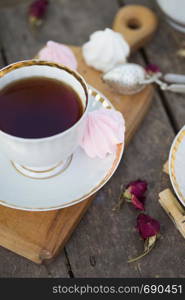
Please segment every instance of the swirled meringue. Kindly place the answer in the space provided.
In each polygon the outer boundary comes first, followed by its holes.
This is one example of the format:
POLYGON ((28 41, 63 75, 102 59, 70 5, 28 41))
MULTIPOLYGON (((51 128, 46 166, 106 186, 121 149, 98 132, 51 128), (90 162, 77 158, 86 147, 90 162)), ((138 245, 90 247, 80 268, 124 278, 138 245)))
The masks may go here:
POLYGON ((94 158, 94 157, 105 158, 107 154, 110 154, 116 152, 116 145, 124 142, 125 122, 121 113, 117 111, 113 110, 106 109, 102 109, 96 110, 88 113, 86 120, 85 129, 83 137, 80 145, 84 150, 89 157, 94 158))
POLYGON ((69 67, 73 69, 77 69, 77 61, 71 49, 67 46, 63 44, 57 43, 52 41, 48 41, 46 45, 38 54, 38 58, 42 60, 52 61, 53 62, 62 64, 69 67))
POLYGON ((90 40, 82 46, 82 50, 85 61, 88 65, 94 67, 94 68, 103 72, 107 72, 116 66, 121 63, 125 63, 128 56, 130 52, 130 48, 128 44, 120 33, 114 31, 108 28, 103 31, 97 31, 90 35, 90 40))

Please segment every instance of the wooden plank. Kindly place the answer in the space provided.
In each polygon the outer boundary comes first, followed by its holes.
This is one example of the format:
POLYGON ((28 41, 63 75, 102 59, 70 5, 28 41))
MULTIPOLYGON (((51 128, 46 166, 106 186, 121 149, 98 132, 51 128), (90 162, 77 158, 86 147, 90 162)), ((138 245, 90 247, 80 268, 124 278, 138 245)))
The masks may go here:
MULTIPOLYGON (((18 278, 16 277, 23 278, 28 278, 32 277, 37 278, 41 277, 44 278, 49 277, 48 271, 44 265, 37 265, 27 260, 26 260, 22 257, 20 257, 13 253, 1 247, 0 248, 0 278, 18 278)), ((67 272, 66 274, 65 278, 66 276, 67 278, 67 272)))
MULTIPOLYGON (((58 251, 59 247, 63 247, 67 239, 69 238, 72 231, 92 201, 92 196, 91 198, 75 206, 58 211, 50 212, 34 213, 18 211, 2 207, 0 209, 0 229, 1 235, 0 244, 9 249, 38 263, 40 263, 45 259, 49 259, 54 257, 58 251)), ((126 144, 135 131, 138 125, 142 120, 151 101, 152 90, 150 86, 149 86, 139 94, 132 96, 124 96, 113 93, 101 79, 101 74, 86 65, 83 60, 80 47, 73 47, 73 51, 75 52, 79 65, 78 69, 88 82, 104 93, 123 114, 126 120, 127 133, 126 134, 126 144)))
POLYGON ((0 4, 0 8, 3 7, 12 6, 17 5, 24 2, 25 4, 25 2, 29 3, 31 1, 29 0, 1 0, 0 4))
POLYGON ((95 1, 87 0, 79 0, 75 1, 61 0, 54 0, 56 1, 51 1, 45 21, 41 27, 35 32, 31 30, 27 22, 27 5, 25 4, 12 7, 8 9, 1 9, 0 14, 1 38, 7 57, 9 63, 25 59, 29 59, 35 55, 48 40, 53 40, 57 42, 65 43, 69 44, 80 45, 88 40, 90 34, 94 31, 99 29, 103 29, 107 26, 111 26, 114 17, 118 8, 116 1, 108 0, 93 0, 95 1))
MULTIPOLYGON (((29 277, 48 277, 48 272, 44 265, 42 266, 37 266, 33 263, 24 259, 25 258, 19 257, 15 254, 1 247, 0 248, 0 278, 3 277, 24 277, 22 278, 29 277)), ((4 62, 2 57, 0 53, 0 68, 4 66, 4 62)), ((16 239, 12 242, 16 243, 16 239)), ((2 233, 5 234, 5 232, 2 233)), ((67 272, 66 275, 67 277, 67 272)))
MULTIPOLYGON (((173 137, 173 133, 165 113, 160 104, 160 100, 156 97, 149 113, 141 128, 129 146, 115 175, 107 186, 104 187, 99 193, 91 208, 77 229, 72 239, 68 242, 67 247, 68 255, 72 266, 73 272, 76 277, 135 277, 145 277, 168 276, 170 272, 175 276, 177 269, 173 269, 171 261, 168 265, 168 269, 161 268, 161 255, 166 262, 168 258, 173 259, 170 250, 172 240, 162 238, 153 252, 149 256, 137 263, 127 264, 128 258, 133 257, 142 252, 143 243, 140 239, 138 234, 135 230, 137 212, 126 204, 118 214, 112 212, 112 208, 118 199, 121 186, 125 187, 128 182, 140 178, 149 181, 149 190, 146 201, 147 210, 149 214, 158 219, 162 224, 162 234, 168 230, 168 224, 171 230, 174 230, 163 211, 158 203, 158 192, 161 187, 160 179, 162 175, 161 167, 166 158, 168 144, 173 137), (167 132, 169 137, 161 144, 161 140, 167 132), (148 264, 151 267, 147 268, 148 264), (81 258, 79 260, 79 253, 81 258)), ((60 274, 55 261, 50 267, 60 274)), ((175 257, 175 261, 179 260, 175 257)))
MULTIPOLYGON (((149 256, 142 261, 142 267, 148 263, 153 256, 148 273, 145 271, 140 274, 140 263, 130 265, 126 264, 128 256, 133 256, 142 250, 142 244, 138 238, 138 234, 133 232, 133 225, 135 221, 136 212, 127 206, 118 214, 112 213, 112 207, 115 203, 119 194, 120 186, 137 177, 141 177, 149 180, 151 185, 148 200, 148 206, 152 215, 161 219, 162 210, 155 207, 157 199, 157 190, 160 190, 159 183, 155 179, 160 177, 160 167, 166 158, 166 146, 173 137, 173 133, 170 127, 164 111, 161 106, 160 100, 156 98, 151 111, 141 129, 135 139, 130 145, 120 166, 116 174, 108 184, 99 193, 95 201, 70 241, 67 246, 68 255, 74 275, 83 277, 94 276, 104 276, 137 277, 144 274, 152 277, 159 273, 151 264, 155 265, 159 267, 161 262, 161 254, 164 250, 166 255, 162 255, 166 263, 170 257, 170 265, 167 271, 163 269, 159 272, 161 276, 164 274, 173 275, 172 266, 173 258, 172 254, 165 252, 166 244, 161 242, 157 253, 156 250, 149 256), (168 138, 162 143, 160 142, 165 134, 168 138), (143 154, 137 158, 135 153, 143 154)), ((19 41, 23 42, 23 37, 27 36, 26 44, 21 47, 17 45, 15 50, 9 47, 11 40, 3 29, 3 43, 8 52, 7 56, 10 61, 21 59, 21 53, 29 58, 36 52, 36 48, 40 48, 40 41, 33 47, 29 36, 23 34, 22 40, 20 32, 26 29, 18 26, 19 30, 15 29, 20 33, 16 37, 19 41)), ((61 267, 63 260, 60 255, 56 261, 48 266, 52 276, 60 277, 63 273, 61 267)), ((80 5, 82 6, 82 1, 75 1, 81 4, 72 4, 74 1, 68 2, 67 6, 75 5, 79 6, 77 10, 77 18, 76 22, 79 18, 80 5)), ((90 20, 92 26, 96 27, 96 21, 100 24, 103 18, 97 13, 95 21, 90 20), (98 21, 96 20, 98 15, 98 21)), ((88 17, 96 5, 95 1, 86 1, 91 9, 87 14, 88 17)), ((84 20, 83 30, 89 35, 92 27, 88 27, 86 32, 87 21, 84 20)), ((13 24, 7 29, 11 36, 14 28, 13 24)), ((72 20, 71 8, 68 11, 65 5, 65 11, 67 10, 72 20)), ((59 24, 64 25, 68 17, 67 17, 59 24)), ((169 220, 169 232, 173 229, 169 220)), ((82 37, 81 43, 88 38, 82 37)), ((171 240, 167 242, 169 250, 171 240)), ((16 10, 17 18, 21 15, 16 10)), ((80 38, 76 32, 76 39, 80 38)), ((110 5, 107 5, 109 11, 110 13, 110 5)), ((63 40, 61 36, 58 42, 63 40)), ((109 19, 114 16, 110 14, 109 19)), ((7 16, 11 16, 10 11, 7 16)), ((75 38, 70 36, 70 40, 75 38)), ((177 262, 177 258, 175 258, 175 263, 177 262)))
MULTIPOLYGON (((140 273, 142 277, 184 277, 185 275, 184 267, 182 263, 185 249, 184 239, 182 237, 177 231, 170 219, 162 212, 157 203, 158 193, 166 188, 171 188, 169 177, 163 173, 160 175, 155 177, 155 182, 157 182, 157 188, 151 191, 153 200, 149 205, 150 207, 151 214, 157 217, 161 223, 161 230, 162 236, 152 254, 141 261, 140 268, 140 273)), ((161 14, 156 6, 155 1, 140 0, 140 4, 144 4, 148 7, 152 7, 160 17, 160 24, 158 32, 152 41, 144 50, 148 58, 149 62, 158 64, 163 72, 175 72, 184 73, 184 60, 177 57, 176 53, 180 46, 180 45, 184 38, 181 34, 175 31, 162 19, 161 14)), ((171 112, 171 116, 175 122, 176 128, 177 129, 184 125, 184 111, 185 107, 184 102, 184 96, 165 92, 166 102, 171 112)), ((158 141, 159 145, 159 150, 162 144, 164 148, 158 152, 158 156, 168 158, 168 155, 174 134, 169 134, 169 128, 168 127, 162 138, 158 141)), ((135 4, 138 0, 124 0, 124 3, 131 4, 135 4)), ((146 163, 149 170, 151 165, 146 163)), ((162 164, 157 168, 163 168, 162 164)), ((161 134, 156 132, 156 136, 161 134)), ((153 142, 157 144, 157 139, 153 142)), ((152 150, 152 156, 155 154, 152 150)), ((161 130, 159 126, 159 131, 161 130)))
MULTIPOLYGON (((169 178, 162 173, 162 166, 168 156, 169 147, 174 136, 174 134, 165 111, 162 107, 160 98, 156 96, 152 109, 139 132, 130 145, 120 166, 116 174, 111 181, 100 193, 90 209, 67 246, 68 255, 71 263, 73 272, 75 276, 84 277, 112 276, 129 277, 135 276, 150 277, 185 277, 182 259, 184 251, 184 245, 182 237, 178 234, 174 226, 162 210, 157 201, 158 197, 158 192, 169 186, 169 178), (150 184, 147 200, 147 209, 151 215, 158 219, 161 223, 161 230, 162 236, 155 249, 149 256, 137 263, 128 266, 126 262, 128 256, 133 256, 141 252, 143 243, 138 240, 138 234, 134 232, 133 225, 135 221, 135 212, 127 206, 116 216, 112 214, 111 209, 115 202, 118 196, 118 191, 121 186, 136 178, 142 178, 148 180, 150 184), (78 258, 81 253, 81 259, 78 258), (175 249, 175 256, 174 253, 173 248, 175 249)), ((57 266, 57 262, 51 265, 52 272, 58 276, 60 275, 60 271, 57 266)), ((160 48, 155 50, 160 57, 160 48)), ((163 60, 161 60, 161 66, 163 69, 163 60)), ((161 39, 159 34, 157 40, 161 39)))
MULTIPOLYGON (((8 62, 12 62, 20 59, 24 59, 32 57, 44 43, 50 38, 63 42, 68 41, 79 42, 83 31, 84 31, 87 37, 93 30, 92 28, 94 25, 94 29, 102 28, 106 25, 110 25, 111 22, 117 8, 116 4, 110 5, 106 11, 102 12, 101 18, 97 20, 94 18, 89 20, 89 15, 94 12, 95 16, 97 14, 98 10, 102 8, 102 3, 97 2, 93 6, 91 1, 86 1, 85 6, 81 7, 82 2, 76 1, 72 3, 73 7, 71 7, 71 2, 65 1, 56 1, 51 7, 48 13, 47 23, 39 30, 37 36, 33 36, 26 23, 25 12, 26 14, 27 5, 19 6, 4 10, 1 13, 1 28, 3 28, 2 33, 2 43, 6 53, 8 62), (80 22, 82 23, 84 15, 86 15, 86 22, 81 25, 82 27, 77 36, 76 34, 76 27, 80 28, 80 22), (71 9, 75 10, 75 20, 73 20, 74 14, 71 16, 71 9), (65 24, 66 18, 69 20, 69 24, 65 24), (70 23, 74 23, 74 27, 70 28, 70 23), (69 32, 67 28, 72 31, 69 37, 69 32), (61 30, 56 31, 56 28, 61 28, 61 30), (86 4, 90 8, 86 10, 86 4), (12 41, 15 42, 12 48, 12 41), (38 39, 42 37, 41 41, 38 39), (63 29, 63 34, 61 34, 63 29)), ((60 276, 67 276, 65 270, 65 263, 62 253, 60 256, 60 276)), ((42 255, 47 255, 47 250, 42 255)), ((20 218, 23 217, 20 212, 20 218)))
MULTIPOLYGON (((126 204, 121 211, 117 213, 113 212, 112 209, 118 199, 121 189, 130 181, 139 178, 149 181, 149 192, 147 198, 147 209, 152 216, 160 220, 162 227, 167 223, 173 231, 171 224, 158 203, 158 192, 161 188, 161 184, 160 179, 162 175, 162 165, 166 161, 168 146, 174 135, 165 112, 157 95, 156 95, 151 109, 140 129, 128 147, 120 165, 116 173, 110 181, 98 194, 90 209, 82 220, 66 247, 74 276, 79 277, 137 277, 144 276, 153 277, 160 275, 166 274, 164 268, 159 271, 154 267, 150 267, 147 273, 142 274, 142 265, 153 264, 159 266, 161 262, 159 254, 165 250, 165 244, 160 242, 154 252, 140 262, 132 264, 127 263, 128 258, 133 257, 142 251, 142 247, 143 243, 140 239, 138 234, 135 230, 137 212, 126 204), (168 136, 165 141, 161 144, 164 135, 168 136)), ((59 258, 48 267, 55 276, 60 276, 60 270, 58 267, 59 258)), ((143 63, 137 54, 132 59, 139 63, 143 63)), ((172 266, 168 267, 172 272, 172 266)), ((168 250, 171 244, 168 243, 168 250)), ((172 255, 165 252, 166 255, 172 255)), ((165 186, 165 181, 162 185, 165 186)))
MULTIPOLYGON (((164 17, 161 12, 157 6, 156 1, 140 0, 139 3, 151 8, 156 12, 159 17, 160 21, 160 25, 157 33, 154 37, 152 41, 145 49, 148 59, 153 63, 159 65, 163 73, 172 73, 185 74, 185 57, 181 57, 176 54, 181 48, 185 48, 184 38, 184 34, 177 31, 170 26, 166 21, 164 17)), ((167 104, 169 108, 175 124, 176 130, 180 129, 184 124, 185 106, 184 95, 168 92, 164 92, 165 99, 167 104)), ((134 3, 134 4, 139 2, 136 0, 125 0, 124 3, 130 4, 134 3)))
MULTIPOLYGON (((81 4, 76 1, 73 7, 69 7, 67 1, 57 1, 52 4, 49 11, 47 23, 42 28, 38 35, 38 36, 33 36, 26 23, 26 19, 27 5, 13 7, 10 9, 2 11, 1 26, 2 40, 5 51, 9 49, 7 52, 7 58, 9 63, 21 59, 29 58, 33 56, 45 41, 52 37, 58 41, 79 41, 85 26, 86 28, 86 34, 89 35, 92 26, 92 22, 87 28, 87 22, 83 23, 81 29, 77 37, 75 32, 77 24, 79 29, 80 24, 83 20, 82 16, 86 13, 86 9, 85 5, 81 10, 81 4), (71 15, 71 10, 76 12, 76 18, 75 25, 70 34, 70 40, 69 37, 68 30, 65 29, 70 26, 65 24, 66 17, 69 18, 69 24, 74 21, 72 20, 74 14, 71 15), (64 23, 59 21, 62 16, 64 19, 64 23), (43 39, 40 43, 39 39, 40 34, 43 39), (62 30, 56 30, 56 28, 61 28, 62 30), (64 13, 60 13, 64 8, 64 13), (14 44, 12 48, 12 41, 14 41, 14 44)), ((109 7, 107 11, 102 14, 103 19, 99 18, 96 25, 96 19, 92 20, 95 26, 104 28, 104 21, 110 19, 114 16, 117 6, 115 5, 109 7)), ((68 274, 65 266, 66 264, 65 257, 63 253, 60 254, 60 276, 68 277, 68 274)), ((34 269, 27 267, 27 265, 32 265, 32 263, 26 262, 21 274, 24 276, 26 267, 29 269, 28 270, 27 276, 31 275, 32 273, 36 275, 34 269)), ((95 9, 90 2, 86 4, 91 6, 89 10, 87 10, 87 19, 89 19, 89 13, 94 11, 95 15, 97 12, 97 0, 96 3, 95 9)), ((24 263, 24 259, 16 257, 14 254, 8 254, 16 258, 16 262, 17 266, 22 260, 24 263)), ((18 266, 14 276, 20 276, 20 271, 18 266)), ((3 268, 1 274, 7 274, 8 269, 7 271, 3 268)), ((46 257, 48 252, 46 251, 40 254, 46 257)), ((20 220, 24 215, 20 212, 20 220)), ((43 272, 40 271, 40 276, 43 276, 43 272)), ((11 242, 16 243, 16 239, 11 242)), ((100 9, 102 4, 101 3, 99 7, 100 9)), ((28 223, 29 221, 29 215, 28 217, 28 223)))

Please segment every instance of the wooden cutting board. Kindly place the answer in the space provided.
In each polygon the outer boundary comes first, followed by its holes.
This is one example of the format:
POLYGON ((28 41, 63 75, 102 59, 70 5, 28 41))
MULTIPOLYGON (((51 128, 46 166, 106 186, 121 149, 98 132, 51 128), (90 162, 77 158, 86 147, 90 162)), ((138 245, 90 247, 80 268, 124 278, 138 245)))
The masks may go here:
MULTIPOLYGON (((27 212, 0 206, 0 245, 10 250, 35 262, 40 263, 44 260, 53 258, 65 244, 87 209, 92 202, 93 196, 78 204, 61 210, 41 212, 27 212)), ((122 112, 126 120, 126 145, 129 142, 145 115, 150 105, 152 96, 152 88, 150 85, 140 93, 132 96, 125 96, 114 93, 109 88, 101 79, 100 73, 89 67, 85 63, 82 56, 81 48, 72 46, 74 52, 78 61, 78 70, 84 77, 88 83, 98 89, 110 99, 115 107, 122 112)), ((130 45, 133 51, 144 45, 148 40, 156 29, 157 25, 157 20, 154 14, 147 8, 140 6, 129 6, 120 9, 115 18, 113 29, 122 33, 130 45)))

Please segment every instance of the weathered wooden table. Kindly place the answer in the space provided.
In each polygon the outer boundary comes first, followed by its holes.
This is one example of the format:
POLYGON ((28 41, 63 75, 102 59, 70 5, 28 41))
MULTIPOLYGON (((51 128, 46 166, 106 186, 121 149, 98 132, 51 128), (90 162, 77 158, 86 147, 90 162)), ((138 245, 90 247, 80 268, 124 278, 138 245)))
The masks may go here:
MULTIPOLYGON (((162 171, 162 167, 168 156, 170 146, 175 134, 185 123, 185 96, 161 92, 156 89, 155 95, 152 106, 145 120, 130 144, 116 173, 109 182, 97 195, 92 205, 82 220, 65 248, 54 262, 39 266, 0 247, 0 277, 185 277, 185 242, 158 203, 158 193, 163 189, 170 186, 169 179, 162 171), (118 213, 112 212, 112 207, 116 203, 122 186, 137 178, 146 179, 149 183, 149 190, 147 198, 147 211, 161 222, 161 238, 153 252, 142 260, 132 264, 127 263, 128 257, 136 255, 142 251, 143 244, 134 228, 135 224, 135 211, 127 205, 118 213)), ((28 1, 16 1, 22 4, 9 6, 0 9, 0 62, 1 66, 20 60, 32 58, 48 39, 64 43, 82 45, 93 31, 111 26, 114 15, 121 5, 136 3, 152 7, 159 16, 160 22, 159 30, 150 44, 130 59, 144 65, 149 62, 158 64, 163 72, 170 72, 185 73, 185 58, 179 58, 176 53, 181 47, 185 46, 185 36, 171 29, 164 21, 156 5, 154 0, 127 1, 115 0, 52 0, 49 8, 46 22, 35 34, 31 33, 27 24, 26 15, 28 1)))

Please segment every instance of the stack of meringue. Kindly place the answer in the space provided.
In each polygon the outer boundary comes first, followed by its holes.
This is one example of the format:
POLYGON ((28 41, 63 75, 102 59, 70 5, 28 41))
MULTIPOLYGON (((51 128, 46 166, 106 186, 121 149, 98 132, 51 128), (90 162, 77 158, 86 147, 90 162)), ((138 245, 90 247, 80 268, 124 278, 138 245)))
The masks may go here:
POLYGON ((86 64, 96 69, 105 73, 109 71, 113 68, 122 63, 125 63, 130 52, 130 48, 128 44, 120 33, 114 31, 108 28, 104 29, 106 30, 101 31, 97 31, 92 34, 89 41, 83 45, 82 50, 83 54, 86 64))

